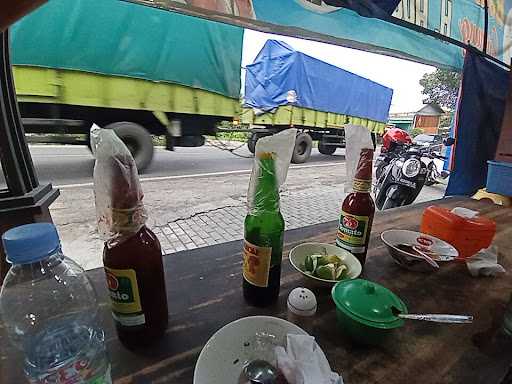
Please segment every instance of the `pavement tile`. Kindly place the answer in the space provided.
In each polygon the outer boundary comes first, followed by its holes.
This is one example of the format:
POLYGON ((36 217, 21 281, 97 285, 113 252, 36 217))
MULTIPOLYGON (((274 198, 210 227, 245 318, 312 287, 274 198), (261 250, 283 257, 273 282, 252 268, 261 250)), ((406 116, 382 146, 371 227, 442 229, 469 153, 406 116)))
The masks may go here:
POLYGON ((162 230, 163 232, 163 233, 167 235, 172 234, 172 232, 173 232, 171 228, 167 226, 165 226, 165 228, 164 226, 162 230))

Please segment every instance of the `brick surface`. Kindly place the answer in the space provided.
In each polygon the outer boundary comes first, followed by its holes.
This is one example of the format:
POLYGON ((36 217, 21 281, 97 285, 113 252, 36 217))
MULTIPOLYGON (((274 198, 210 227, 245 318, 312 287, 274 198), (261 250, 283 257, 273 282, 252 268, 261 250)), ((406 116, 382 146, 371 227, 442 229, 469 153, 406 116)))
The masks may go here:
MULTIPOLYGON (((156 227, 158 236, 165 245, 164 249, 170 253, 187 249, 191 249, 243 238, 243 224, 246 214, 245 201, 240 201, 240 206, 221 208, 211 212, 197 213, 192 217, 180 219, 162 226, 156 227)), ((342 187, 322 185, 317 188, 309 188, 305 191, 300 190, 281 192, 281 210, 285 219, 286 229, 293 229, 329 221, 337 220, 339 216, 340 205, 345 195, 342 187)), ((442 193, 438 191, 431 193, 423 193, 418 202, 442 197, 442 193)))

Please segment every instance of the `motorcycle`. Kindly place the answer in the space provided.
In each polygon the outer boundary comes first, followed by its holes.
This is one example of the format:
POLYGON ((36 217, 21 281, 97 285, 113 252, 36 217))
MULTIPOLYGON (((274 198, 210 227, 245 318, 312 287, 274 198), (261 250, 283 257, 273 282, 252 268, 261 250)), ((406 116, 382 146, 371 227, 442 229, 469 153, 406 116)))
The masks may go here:
MULTIPOLYGON (((426 186, 430 186, 441 183, 445 180, 450 176, 450 172, 443 169, 445 157, 441 156, 439 152, 433 150, 436 148, 440 150, 442 146, 436 145, 433 146, 427 147, 435 156, 426 157, 421 159, 427 164, 428 171, 427 176, 425 183, 426 186)), ((446 148, 455 144, 455 138, 448 137, 443 140, 443 144, 446 148)))
POLYGON ((381 148, 381 153, 377 158, 375 162, 376 174, 377 179, 380 177, 384 169, 388 166, 392 159, 396 158, 405 148, 412 144, 412 139, 410 135, 405 131, 397 128, 392 128, 385 133, 383 137, 383 144, 381 148))
POLYGON ((428 171, 425 183, 426 186, 430 186, 441 183, 450 176, 450 172, 443 170, 439 171, 439 169, 443 167, 443 162, 439 160, 439 158, 432 159, 428 158, 422 158, 422 161, 426 162, 428 171))
POLYGON ((437 169, 433 160, 428 166, 421 158, 438 159, 444 159, 444 157, 427 149, 415 146, 406 146, 403 150, 392 158, 387 166, 382 171, 380 177, 377 177, 377 182, 375 186, 375 201, 377 208, 383 210, 406 205, 412 204, 421 191, 428 178, 432 176, 437 169))

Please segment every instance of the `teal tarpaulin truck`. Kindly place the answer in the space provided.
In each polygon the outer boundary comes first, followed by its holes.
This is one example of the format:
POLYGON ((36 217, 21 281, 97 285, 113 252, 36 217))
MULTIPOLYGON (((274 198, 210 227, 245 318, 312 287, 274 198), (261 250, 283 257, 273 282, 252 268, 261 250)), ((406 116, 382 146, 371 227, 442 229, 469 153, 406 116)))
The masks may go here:
MULTIPOLYGON (((59 134, 64 142, 73 143, 71 134, 83 134, 88 132, 92 122, 113 128, 130 148, 140 169, 146 168, 154 155, 151 135, 166 135, 168 150, 175 146, 198 146, 204 143, 203 135, 214 134, 216 126, 221 120, 232 120, 239 112, 240 75, 243 29, 118 0, 52 0, 33 13, 24 18, 11 29, 11 55, 20 110, 27 133, 44 133, 59 134)), ((56 135, 51 135, 45 140, 56 141, 56 135)))

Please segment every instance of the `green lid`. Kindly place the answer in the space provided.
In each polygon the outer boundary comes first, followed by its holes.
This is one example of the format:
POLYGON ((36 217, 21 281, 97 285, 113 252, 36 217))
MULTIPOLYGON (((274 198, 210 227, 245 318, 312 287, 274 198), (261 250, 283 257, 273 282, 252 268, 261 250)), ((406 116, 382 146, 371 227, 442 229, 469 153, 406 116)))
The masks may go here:
POLYGON ((388 289, 378 284, 362 279, 349 280, 341 281, 334 286, 332 290, 332 297, 338 309, 342 311, 353 319, 370 326, 381 328, 394 328, 402 325, 404 321, 393 314, 392 306, 402 313, 407 313, 407 308, 400 298, 388 289))

